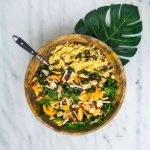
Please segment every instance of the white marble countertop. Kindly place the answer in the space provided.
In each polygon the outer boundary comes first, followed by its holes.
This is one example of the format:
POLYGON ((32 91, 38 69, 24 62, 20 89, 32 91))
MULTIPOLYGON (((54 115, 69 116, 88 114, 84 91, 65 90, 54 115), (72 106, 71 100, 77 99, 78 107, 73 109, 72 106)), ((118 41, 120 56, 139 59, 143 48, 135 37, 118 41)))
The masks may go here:
POLYGON ((0 0, 0 79, 0 150, 79 150, 83 149, 88 150, 99 150, 97 149, 106 150, 142 150, 149 149, 150 145, 150 75, 150 41, 150 0, 0 0), (131 3, 138 5, 143 23, 142 41, 141 42, 137 54, 132 59, 130 63, 125 66, 125 70, 127 79, 127 91, 124 104, 118 114, 111 123, 102 129, 91 134, 80 136, 73 136, 63 135, 50 130, 38 121, 35 118, 27 104, 24 93, 24 77, 27 66, 32 56, 24 51, 12 41, 12 34, 18 35, 25 39, 34 49, 38 49, 50 39, 63 34, 72 33, 75 25, 79 18, 83 17, 86 13, 95 8, 113 3, 131 3))

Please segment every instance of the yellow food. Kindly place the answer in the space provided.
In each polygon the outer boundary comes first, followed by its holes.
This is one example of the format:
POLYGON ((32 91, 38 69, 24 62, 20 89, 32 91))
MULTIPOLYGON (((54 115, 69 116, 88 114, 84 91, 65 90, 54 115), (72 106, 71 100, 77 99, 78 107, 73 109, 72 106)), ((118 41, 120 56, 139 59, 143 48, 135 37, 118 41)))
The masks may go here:
POLYGON ((84 93, 86 94, 82 94, 79 96, 78 97, 81 101, 85 101, 89 100, 89 99, 91 95, 91 93, 84 93))
POLYGON ((82 121, 83 117, 83 110, 84 109, 80 108, 78 110, 78 121, 82 121))
POLYGON ((95 93, 92 93, 90 99, 93 101, 97 101, 100 97, 102 100, 103 96, 103 92, 104 93, 101 89, 96 87, 96 89, 95 93))
POLYGON ((67 105, 62 105, 62 109, 66 111, 71 109, 70 108, 68 105, 67 105))
POLYGON ((92 56, 97 55, 97 52, 99 53, 98 55, 100 55, 100 50, 90 46, 80 44, 66 43, 65 44, 59 45, 54 49, 52 54, 49 58, 49 63, 53 65, 50 66, 50 69, 58 69, 62 68, 67 69, 67 67, 66 63, 73 62, 70 65, 70 67, 74 68, 75 72, 77 72, 83 69, 86 69, 88 71, 93 71, 95 69, 100 70, 101 67, 108 64, 108 62, 107 60, 101 61, 101 57, 97 57, 97 60, 93 61, 93 59, 89 59, 89 60, 90 61, 86 62, 84 57, 81 58, 81 61, 80 59, 76 59, 76 57, 79 53, 83 53, 87 50, 89 51, 92 56))
POLYGON ((56 114, 57 112, 57 110, 56 110, 52 107, 49 105, 48 106, 44 105, 43 106, 43 111, 48 115, 52 116, 56 114))
POLYGON ((42 90, 42 85, 41 85, 38 83, 37 83, 33 85, 32 88, 35 92, 41 92, 42 90))

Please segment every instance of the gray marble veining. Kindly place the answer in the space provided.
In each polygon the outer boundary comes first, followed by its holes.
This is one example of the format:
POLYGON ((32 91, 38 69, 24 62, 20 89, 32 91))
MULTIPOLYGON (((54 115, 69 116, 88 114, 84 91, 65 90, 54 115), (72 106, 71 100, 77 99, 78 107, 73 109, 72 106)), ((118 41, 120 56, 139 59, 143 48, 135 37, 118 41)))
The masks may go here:
POLYGON ((48 149, 56 150, 60 149, 67 150, 81 150, 79 149, 94 150, 104 149, 107 150, 142 150, 149 149, 150 145, 150 78, 150 41, 150 0, 102 0, 104 1, 96 0, 49 0, 1 0, 0 3, 0 78, 0 150, 34 150, 32 149, 41 150, 50 150, 48 149), (27 66, 31 58, 31 55, 22 50, 15 44, 11 38, 12 33, 18 35, 25 39, 34 49, 38 49, 49 40, 59 35, 70 33, 73 33, 76 22, 88 12, 93 9, 102 6, 111 4, 112 3, 130 3, 138 5, 143 23, 142 39, 137 54, 132 58, 130 63, 125 66, 125 70, 127 79, 127 91, 125 100, 121 109, 112 122, 102 129, 94 133, 81 136, 73 136, 63 135, 50 130, 37 121, 30 110, 25 99, 23 83, 24 85, 24 77, 27 66))

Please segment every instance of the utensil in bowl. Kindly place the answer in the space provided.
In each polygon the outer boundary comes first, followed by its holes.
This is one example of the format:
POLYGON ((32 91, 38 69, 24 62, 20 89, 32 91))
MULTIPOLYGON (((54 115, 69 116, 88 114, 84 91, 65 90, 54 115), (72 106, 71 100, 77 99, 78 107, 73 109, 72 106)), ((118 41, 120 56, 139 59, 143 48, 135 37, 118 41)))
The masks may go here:
POLYGON ((42 62, 48 66, 50 65, 42 58, 44 57, 39 56, 37 52, 32 49, 24 40, 19 37, 15 35, 12 35, 13 40, 20 46, 28 52, 34 56, 42 62))

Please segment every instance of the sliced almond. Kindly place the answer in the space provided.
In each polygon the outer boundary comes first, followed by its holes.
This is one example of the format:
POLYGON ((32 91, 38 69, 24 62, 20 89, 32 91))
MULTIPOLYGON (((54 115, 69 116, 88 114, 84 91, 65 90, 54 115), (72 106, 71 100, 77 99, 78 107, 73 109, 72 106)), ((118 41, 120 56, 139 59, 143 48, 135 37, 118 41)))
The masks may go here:
POLYGON ((61 85, 58 85, 57 92, 60 93, 64 90, 63 89, 61 85))
POLYGON ((66 124, 69 120, 70 119, 65 119, 62 124, 62 125, 66 124))
POLYGON ((87 89, 91 87, 91 84, 89 83, 87 84, 83 84, 82 87, 83 90, 87 89))
POLYGON ((97 107, 102 107, 103 106, 103 102, 100 100, 98 100, 97 103, 97 107))
POLYGON ((111 76, 112 79, 115 79, 115 75, 113 73, 111 76))
POLYGON ((49 75, 49 71, 48 70, 44 70, 44 68, 42 71, 45 76, 48 76, 49 75))
POLYGON ((91 110, 90 109, 90 105, 88 104, 82 104, 82 107, 87 111, 91 110))
POLYGON ((58 111, 57 113, 57 117, 63 116, 64 112, 62 111, 58 111))
POLYGON ((95 110, 95 108, 90 108, 89 112, 93 114, 95 110))
POLYGON ((103 97, 101 98, 103 101, 108 100, 108 97, 103 97))
POLYGON ((96 86, 98 82, 95 80, 91 81, 90 80, 91 85, 95 86, 95 84, 96 86))
POLYGON ((51 120, 55 119, 54 116, 50 116, 49 120, 50 119, 51 120))
POLYGON ((52 89, 57 88, 57 84, 55 82, 51 81, 50 86, 52 89))
POLYGON ((103 77, 101 77, 100 83, 104 84, 104 83, 108 80, 103 77))
POLYGON ((109 101, 103 101, 103 103, 112 103, 109 101))

